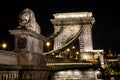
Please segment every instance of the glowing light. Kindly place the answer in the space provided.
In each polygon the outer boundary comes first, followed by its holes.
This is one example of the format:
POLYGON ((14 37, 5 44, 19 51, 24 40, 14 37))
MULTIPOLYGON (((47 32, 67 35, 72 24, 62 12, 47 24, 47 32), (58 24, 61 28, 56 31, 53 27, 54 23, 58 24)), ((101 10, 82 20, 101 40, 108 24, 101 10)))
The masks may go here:
POLYGON ((79 53, 77 50, 76 54, 78 55, 79 53))
POLYGON ((75 46, 72 46, 72 49, 75 49, 75 46))
POLYGON ((48 40, 46 43, 47 48, 48 47, 50 46, 50 42, 48 40))
POLYGON ((52 53, 52 55, 55 55, 55 53, 52 53))
POLYGON ((4 49, 8 46, 7 45, 6 43, 3 43, 2 46, 4 49))
POLYGON ((82 56, 85 58, 83 59, 88 59, 88 56, 86 55, 82 56))
POLYGON ((78 58, 79 52, 77 50, 75 59, 78 60, 78 58))
POLYGON ((67 52, 71 51, 69 50, 71 49, 67 48, 67 52))
POLYGON ((99 53, 104 52, 104 50, 93 50, 93 52, 98 52, 96 53, 100 52, 99 53))

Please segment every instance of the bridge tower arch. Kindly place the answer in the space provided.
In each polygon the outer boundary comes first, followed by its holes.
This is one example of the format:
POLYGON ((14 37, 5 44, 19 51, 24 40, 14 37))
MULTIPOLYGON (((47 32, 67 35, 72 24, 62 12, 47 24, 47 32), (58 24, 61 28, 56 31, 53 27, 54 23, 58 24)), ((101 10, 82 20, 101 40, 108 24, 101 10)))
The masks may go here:
POLYGON ((53 14, 54 18, 55 19, 51 19, 52 24, 53 22, 54 28, 54 33, 55 35, 58 31, 59 32, 60 29, 63 28, 57 37, 55 37, 54 42, 54 50, 56 50, 64 45, 67 40, 70 39, 74 38, 74 37, 79 31, 83 26, 82 33, 77 37, 79 40, 80 52, 91 52, 93 50, 92 37, 92 26, 94 23, 95 22, 94 17, 93 17, 91 12, 70 12, 68 13, 59 13, 53 14))

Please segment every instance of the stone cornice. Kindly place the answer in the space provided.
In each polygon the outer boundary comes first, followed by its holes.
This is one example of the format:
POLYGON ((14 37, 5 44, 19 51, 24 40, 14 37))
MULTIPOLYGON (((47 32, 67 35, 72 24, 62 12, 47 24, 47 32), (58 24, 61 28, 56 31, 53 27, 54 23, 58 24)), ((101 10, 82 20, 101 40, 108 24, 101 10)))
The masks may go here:
POLYGON ((44 41, 46 41, 47 38, 40 34, 38 34, 31 30, 21 29, 16 29, 14 30, 9 30, 10 33, 16 35, 22 35, 20 34, 24 35, 28 35, 36 37, 43 40, 44 41))
POLYGON ((12 51, 10 51, 0 50, 0 54, 10 56, 16 56, 17 53, 16 53, 12 51))
POLYGON ((83 18, 69 18, 55 19, 50 19, 52 23, 56 26, 63 25, 75 25, 88 24, 94 24, 95 22, 95 21, 94 17, 85 17, 83 18))

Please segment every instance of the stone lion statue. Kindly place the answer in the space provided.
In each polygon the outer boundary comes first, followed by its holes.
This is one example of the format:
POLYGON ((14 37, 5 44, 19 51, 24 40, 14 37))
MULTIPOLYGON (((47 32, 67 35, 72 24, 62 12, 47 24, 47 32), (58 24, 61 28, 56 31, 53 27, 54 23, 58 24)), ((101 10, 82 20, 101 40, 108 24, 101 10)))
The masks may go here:
POLYGON ((30 9, 28 8, 24 9, 19 15, 19 24, 21 28, 23 28, 31 30, 37 32, 35 33, 40 33, 41 32, 40 27, 36 21, 34 12, 30 9))

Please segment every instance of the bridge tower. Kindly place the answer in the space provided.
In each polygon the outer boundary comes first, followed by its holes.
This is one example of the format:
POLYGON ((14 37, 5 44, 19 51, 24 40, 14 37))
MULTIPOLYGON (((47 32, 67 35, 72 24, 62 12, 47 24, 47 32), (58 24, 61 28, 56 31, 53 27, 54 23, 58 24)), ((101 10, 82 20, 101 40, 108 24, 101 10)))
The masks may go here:
POLYGON ((92 37, 92 26, 94 23, 95 22, 94 17, 93 17, 91 12, 73 12, 69 13, 59 13, 53 14, 54 18, 55 19, 51 19, 52 24, 53 22, 54 28, 54 34, 56 34, 61 28, 62 27, 63 29, 60 34, 56 37, 55 36, 54 43, 54 50, 55 50, 61 47, 68 41, 73 38, 74 38, 75 35, 79 32, 80 28, 84 27, 83 28, 82 33, 78 36, 80 49, 80 52, 89 52, 93 50, 92 37))

